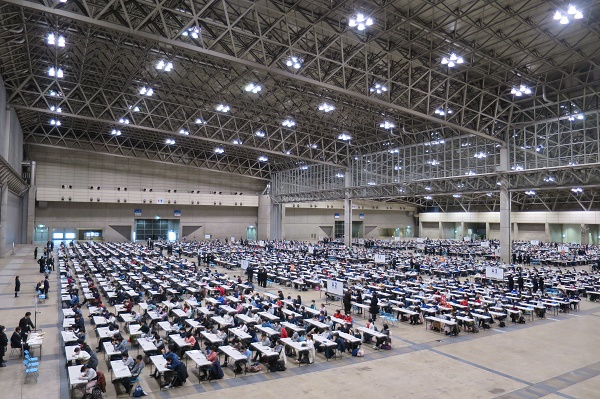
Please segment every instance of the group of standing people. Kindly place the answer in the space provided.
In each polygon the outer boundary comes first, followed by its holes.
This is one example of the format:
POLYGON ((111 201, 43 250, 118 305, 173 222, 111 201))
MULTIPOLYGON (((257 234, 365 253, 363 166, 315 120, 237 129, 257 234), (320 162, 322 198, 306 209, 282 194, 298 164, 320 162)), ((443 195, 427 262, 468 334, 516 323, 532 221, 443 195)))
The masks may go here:
POLYGON ((27 344, 28 335, 35 327, 35 326, 31 319, 31 312, 26 312, 24 317, 20 319, 19 323, 10 339, 10 342, 6 334, 6 328, 4 325, 0 325, 0 367, 6 367, 6 363, 4 361, 4 356, 7 350, 9 341, 12 348, 19 348, 22 350, 28 350, 29 348, 27 344))

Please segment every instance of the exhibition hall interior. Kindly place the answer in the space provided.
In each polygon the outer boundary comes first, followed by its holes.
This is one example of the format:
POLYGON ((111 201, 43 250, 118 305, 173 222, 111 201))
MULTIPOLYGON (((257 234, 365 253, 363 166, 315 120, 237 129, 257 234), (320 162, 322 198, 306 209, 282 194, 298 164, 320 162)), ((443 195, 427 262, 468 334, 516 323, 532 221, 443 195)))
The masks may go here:
POLYGON ((585 399, 599 396, 600 360, 596 348, 600 317, 600 2, 591 0, 11 0, 0 0, 0 391, 9 399, 194 398, 366 397, 420 398, 585 399))

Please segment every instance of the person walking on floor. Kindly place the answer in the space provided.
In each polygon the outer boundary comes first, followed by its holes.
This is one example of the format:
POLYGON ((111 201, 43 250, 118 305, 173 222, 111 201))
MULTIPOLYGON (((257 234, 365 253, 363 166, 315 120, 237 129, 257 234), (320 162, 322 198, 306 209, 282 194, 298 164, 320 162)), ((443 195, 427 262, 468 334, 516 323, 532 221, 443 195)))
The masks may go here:
POLYGON ((18 297, 18 292, 19 294, 21 284, 19 278, 19 276, 16 276, 15 281, 15 298, 18 297))
POLYGON ((44 280, 44 294, 47 299, 48 297, 48 293, 50 286, 48 278, 48 276, 46 276, 44 280))
POLYGON ((37 260, 38 251, 38 247, 37 246, 34 250, 34 259, 37 260))

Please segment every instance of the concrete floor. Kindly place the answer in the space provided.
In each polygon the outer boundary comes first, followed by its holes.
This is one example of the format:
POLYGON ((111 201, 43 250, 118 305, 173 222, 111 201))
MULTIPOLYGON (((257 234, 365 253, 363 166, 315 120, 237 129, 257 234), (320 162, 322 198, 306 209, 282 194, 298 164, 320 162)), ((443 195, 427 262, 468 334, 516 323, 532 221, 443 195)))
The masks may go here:
MULTIPOLYGON (((234 378, 231 369, 225 368, 225 379, 209 383, 198 383, 197 375, 189 363, 190 377, 184 387, 159 392, 157 382, 148 377, 150 369, 145 370, 141 385, 149 394, 148 398, 190 398, 211 390, 211 398, 311 398, 318 396, 333 398, 343 397, 442 398, 542 398, 547 399, 570 398, 592 398, 600 396, 600 351, 597 346, 597 336, 600 329, 600 304, 583 301, 579 312, 555 316, 549 314, 547 319, 483 331, 478 334, 461 333, 458 337, 448 338, 419 326, 402 324, 392 327, 393 351, 377 351, 366 346, 364 358, 347 357, 327 362, 319 353, 314 364, 300 367, 290 363, 286 371, 275 373, 263 372, 234 378)), ((50 300, 38 306, 37 325, 46 332, 38 382, 31 380, 24 385, 23 367, 19 358, 7 361, 8 367, 0 369, 0 398, 69 399, 64 353, 58 333, 62 328, 57 289, 58 275, 51 276, 50 300)), ((8 338, 26 311, 34 311, 34 285, 42 277, 33 258, 33 246, 19 246, 14 255, 0 259, 0 324, 6 325, 8 338), (14 298, 14 278, 18 273, 22 284, 19 298, 14 298)), ((318 305, 322 302, 318 291, 301 292, 304 302, 316 298, 318 305)), ((93 348, 97 345, 96 336, 88 326, 88 341, 93 348)), ((105 398, 117 398, 115 389, 109 382, 105 398)), ((100 369, 110 376, 100 353, 100 369)), ((285 288, 284 293, 295 296, 299 292, 285 288)), ((355 322, 362 326, 365 320, 359 317, 355 322)), ((332 304, 328 307, 332 312, 337 306, 332 304)))

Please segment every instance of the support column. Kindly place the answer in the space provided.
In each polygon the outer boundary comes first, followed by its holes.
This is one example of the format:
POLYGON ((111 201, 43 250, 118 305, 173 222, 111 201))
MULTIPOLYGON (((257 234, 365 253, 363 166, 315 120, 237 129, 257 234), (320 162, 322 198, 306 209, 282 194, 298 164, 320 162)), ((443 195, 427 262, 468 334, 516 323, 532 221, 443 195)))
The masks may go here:
MULTIPOLYGON (((503 263, 510 264, 511 260, 511 194, 508 185, 508 180, 504 176, 500 180, 501 183, 500 188, 500 258, 503 263)), ((505 145, 500 148, 500 167, 501 171, 508 171, 508 147, 505 145)))
POLYGON ((549 223, 545 223, 545 237, 544 242, 551 242, 551 236, 549 223))
POLYGON ((519 227, 517 222, 513 223, 512 239, 515 240, 519 240, 519 227))
POLYGON ((460 223, 460 236, 459 234, 460 241, 464 241, 464 237, 466 237, 465 226, 465 224, 462 220, 460 223))
POLYGON ((490 240, 490 232, 491 234, 490 224, 489 222, 486 222, 486 240, 490 240))
POLYGON ((344 243, 347 247, 352 245, 352 199, 350 198, 350 194, 349 187, 351 187, 352 181, 350 169, 348 168, 345 174, 345 186, 344 213, 344 243))
POLYGON ((3 258, 6 254, 9 248, 6 242, 7 238, 8 210, 8 185, 7 181, 2 181, 0 189, 0 258, 3 258))
POLYGON ((282 231, 283 225, 282 221, 283 219, 283 215, 284 205, 280 204, 276 204, 272 203, 270 211, 270 231, 269 240, 281 240, 283 236, 283 229, 282 231))

